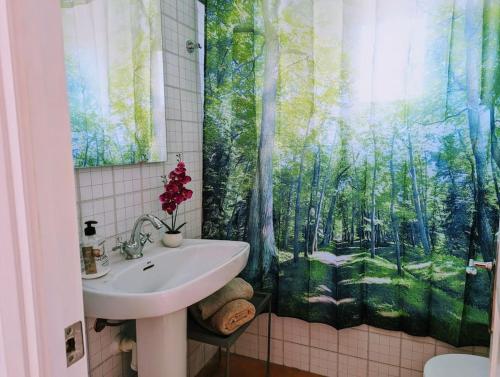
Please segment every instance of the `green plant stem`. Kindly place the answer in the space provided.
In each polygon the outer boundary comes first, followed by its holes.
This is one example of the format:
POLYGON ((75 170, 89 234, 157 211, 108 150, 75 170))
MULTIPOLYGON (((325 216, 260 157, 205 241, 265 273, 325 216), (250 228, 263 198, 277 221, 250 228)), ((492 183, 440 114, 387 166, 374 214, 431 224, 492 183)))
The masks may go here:
POLYGON ((174 216, 175 216, 173 220, 173 224, 172 228, 174 232, 175 231, 175 227, 177 219, 178 207, 177 205, 177 208, 176 208, 174 216))

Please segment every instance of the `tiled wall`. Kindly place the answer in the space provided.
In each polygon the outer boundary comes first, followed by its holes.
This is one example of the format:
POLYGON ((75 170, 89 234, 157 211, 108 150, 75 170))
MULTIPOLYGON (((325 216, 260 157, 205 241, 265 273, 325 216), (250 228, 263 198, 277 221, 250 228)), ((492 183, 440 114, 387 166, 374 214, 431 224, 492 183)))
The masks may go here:
MULTIPOLYGON (((349 329, 337 330, 330 326, 317 323, 310 323, 294 318, 272 316, 271 362, 278 364, 296 368, 325 376, 336 377, 422 377, 423 366, 427 360, 436 355, 451 353, 467 353, 488 356, 488 349, 484 347, 473 347, 455 348, 447 344, 428 337, 413 337, 401 332, 383 330, 365 325, 349 329)), ((240 338, 235 345, 235 353, 263 360, 267 358, 267 315, 263 314, 240 338)))
MULTIPOLYGON (((163 216, 157 197, 162 191, 161 175, 169 172, 175 166, 177 153, 182 152, 190 175, 193 179, 189 186, 194 192, 193 198, 180 207, 179 221, 188 223, 184 230, 187 238, 199 238, 201 234, 202 124, 202 111, 197 59, 197 53, 188 54, 185 45, 187 39, 196 40, 196 29, 195 0, 162 0, 162 20, 164 44, 164 56, 168 162, 125 166, 85 169, 76 169, 78 207, 80 224, 91 219, 99 222, 98 229, 106 239, 106 249, 109 253, 117 236, 128 238, 135 219, 143 213, 149 213, 159 216, 163 216)), ((126 376, 126 368, 122 366, 121 355, 113 356, 111 348, 113 339, 119 332, 119 328, 108 328, 97 334, 92 327, 95 319, 87 318, 88 351, 90 367, 92 377, 117 377, 126 376)), ((189 360, 190 372, 193 376, 211 355, 212 349, 196 344, 190 344, 189 360)))

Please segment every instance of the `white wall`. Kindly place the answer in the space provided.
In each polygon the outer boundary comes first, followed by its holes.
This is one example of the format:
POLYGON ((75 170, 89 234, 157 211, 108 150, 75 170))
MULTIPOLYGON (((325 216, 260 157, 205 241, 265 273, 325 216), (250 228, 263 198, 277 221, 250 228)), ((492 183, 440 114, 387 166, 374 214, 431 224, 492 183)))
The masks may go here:
MULTIPOLYGON (((98 228, 106 238, 106 248, 108 252, 115 246, 115 236, 129 237, 134 220, 144 212, 164 217, 158 199, 163 187, 160 176, 169 172, 176 165, 176 154, 182 152, 189 173, 194 180, 187 186, 194 190, 193 198, 180 206, 179 221, 188 223, 184 230, 186 237, 197 238, 201 237, 202 141, 202 117, 200 89, 197 63, 198 53, 188 54, 185 48, 186 39, 196 40, 196 29, 195 0, 162 0, 162 26, 163 30, 167 132, 167 162, 76 170, 79 223, 92 219, 99 221, 98 228)), ((109 346, 118 332, 119 328, 106 328, 102 333, 96 333, 92 328, 94 322, 93 318, 87 318, 87 331, 89 343, 89 363, 92 377, 121 377, 123 373, 120 356, 111 356, 109 346)), ((199 369, 200 360, 205 360, 205 348, 190 344, 189 350, 193 376, 199 369)))

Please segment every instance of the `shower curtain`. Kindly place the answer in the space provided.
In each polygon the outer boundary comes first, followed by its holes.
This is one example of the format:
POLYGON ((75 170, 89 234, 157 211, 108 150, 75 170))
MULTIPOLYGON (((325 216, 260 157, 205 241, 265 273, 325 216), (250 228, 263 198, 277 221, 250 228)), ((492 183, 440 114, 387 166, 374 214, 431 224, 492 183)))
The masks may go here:
POLYGON ((204 237, 245 240, 251 244, 249 262, 242 275, 260 289, 273 291, 275 313, 342 328, 364 324, 420 336, 430 336, 457 346, 489 344, 489 315, 491 274, 480 270, 475 277, 464 272, 469 259, 492 261, 499 214, 500 122, 497 118, 500 105, 500 3, 495 0, 207 0, 204 147, 204 237))

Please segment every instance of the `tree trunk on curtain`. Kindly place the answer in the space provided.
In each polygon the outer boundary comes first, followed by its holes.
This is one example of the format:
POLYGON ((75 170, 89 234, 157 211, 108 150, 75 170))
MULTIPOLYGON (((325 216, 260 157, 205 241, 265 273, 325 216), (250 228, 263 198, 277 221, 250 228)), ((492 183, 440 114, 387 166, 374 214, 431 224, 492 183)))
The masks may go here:
POLYGON ((322 190, 320 194, 319 202, 318 202, 314 224, 314 229, 312 243, 311 249, 311 253, 318 251, 318 236, 319 226, 324 196, 324 191, 322 190))
POLYGON ((284 218, 283 233, 282 246, 283 250, 288 250, 290 234, 290 222, 292 203, 292 195, 293 191, 292 189, 293 185, 292 183, 293 181, 290 177, 290 182, 288 186, 288 193, 285 205, 285 213, 284 218))
POLYGON ((259 170, 260 221, 261 233, 261 256, 262 272, 264 277, 270 273, 271 269, 276 262, 277 254, 276 250, 273 223, 273 152, 275 135, 277 102, 277 88, 279 72, 279 42, 277 29, 278 25, 277 14, 278 0, 263 0, 264 28, 265 35, 264 56, 264 69, 262 103, 262 114, 258 164, 259 170))
POLYGON ((490 151, 491 155, 490 162, 491 171, 498 205, 500 208, 500 189, 498 179, 498 169, 500 169, 500 165, 498 163, 495 159, 495 154, 499 155, 500 158, 500 151, 496 149, 499 148, 498 143, 496 139, 496 131, 495 114, 495 110, 493 106, 490 106, 490 130, 491 138, 490 145, 491 143, 490 151))
POLYGON ((259 173, 256 171, 254 183, 251 194, 249 215, 248 224, 248 239, 250 246, 250 252, 245 275, 251 282, 257 281, 260 269, 261 252, 260 237, 260 216, 259 183, 259 173))
POLYGON ((407 134, 409 161, 409 169, 410 173, 412 190, 414 206, 417 218, 417 223, 421 242, 425 253, 430 255, 430 246, 429 241, 427 237, 427 232, 421 204, 421 200, 418 187, 417 176, 414 159, 414 155, 413 144, 411 136, 411 131, 412 130, 408 129, 408 136, 407 134))
POLYGON ((335 211, 338 195, 338 185, 336 184, 333 189, 333 193, 330 200, 330 205, 328 211, 324 229, 324 237, 322 242, 322 246, 328 246, 332 240, 334 227, 335 211))
POLYGON ((483 60, 482 98, 483 102, 488 106, 490 114, 490 124, 491 146, 490 150, 491 158, 490 162, 498 204, 500 207, 500 192, 498 178, 500 166, 500 146, 496 132, 497 131, 496 122, 495 106, 499 95, 498 90, 500 86, 500 64, 497 60, 500 58, 498 48, 500 44, 500 7, 497 1, 493 0, 485 0, 484 4, 485 8, 484 12, 483 43, 482 62, 483 60))
MULTIPOLYGON (((356 233, 355 227, 356 211, 356 203, 353 199, 351 205, 351 217, 350 232, 350 236, 349 245, 352 246, 354 245, 356 233)), ((355 196, 354 195, 354 191, 352 187, 351 188, 351 195, 355 196)))
POLYGON ((486 176, 488 142, 489 122, 490 118, 489 109, 481 103, 481 57, 482 51, 481 47, 483 42, 482 27, 483 8, 480 0, 467 0, 466 6, 465 31, 467 48, 466 55, 466 83, 467 105, 467 115, 469 127, 469 132, 476 169, 476 182, 477 186, 475 202, 475 208, 480 249, 484 259, 488 261, 492 260, 493 239, 491 227, 486 210, 486 199, 487 189, 485 180, 486 176))
POLYGON ((330 204, 324 228, 324 237, 321 246, 328 246, 333 239, 334 224, 337 201, 339 193, 339 186, 348 170, 349 166, 343 168, 335 173, 335 178, 331 181, 333 181, 333 189, 332 194, 330 200, 330 204))
POLYGON ((323 207, 324 197, 326 189, 329 185, 331 176, 330 173, 332 162, 334 151, 334 147, 332 146, 326 171, 324 174, 325 176, 323 180, 323 184, 320 193, 319 201, 317 207, 316 212, 316 216, 314 224, 314 230, 312 246, 312 252, 318 251, 318 234, 320 222, 321 214, 323 207))
POLYGON ((320 155, 321 151, 319 146, 315 156, 311 185, 311 189, 305 233, 305 245, 304 256, 306 257, 312 253, 313 234, 315 226, 314 221, 316 219, 317 203, 317 197, 319 184, 320 174, 320 155))
POLYGON ((360 199, 361 203, 361 207, 359 216, 359 220, 360 226, 359 225, 360 237, 360 246, 366 238, 365 224, 366 206, 366 194, 368 187, 368 162, 366 158, 365 158, 363 166, 362 190, 361 198, 360 199))
POLYGON ((376 141, 375 132, 372 128, 373 153, 373 167, 372 176, 371 199, 371 207, 370 224, 371 228, 370 251, 371 258, 375 258, 375 252, 377 235, 375 227, 375 221, 376 201, 375 190, 377 178, 377 148, 376 141))
POLYGON ((500 143, 498 142, 498 138, 496 134, 496 130, 495 113, 494 108, 490 108, 491 116, 491 122, 490 120, 491 128, 491 152, 493 161, 496 163, 498 169, 500 169, 500 143))
POLYGON ((395 204, 397 191, 396 184, 395 172, 394 163, 394 153, 395 135, 393 135, 391 140, 390 165, 391 187, 391 193, 390 212, 392 232, 394 240, 395 251, 396 255, 396 261, 398 273, 400 276, 402 272, 401 263, 401 251, 399 233, 399 221, 397 216, 395 212, 395 204))
POLYGON ((297 179, 296 192, 295 204, 294 219, 294 231, 293 250, 293 254, 294 262, 298 261, 300 250, 300 228, 302 220, 301 208, 300 203, 300 196, 302 189, 304 169, 305 155, 307 148, 307 141, 312 124, 312 109, 309 118, 308 125, 305 136, 301 154, 300 159, 299 174, 297 179))

